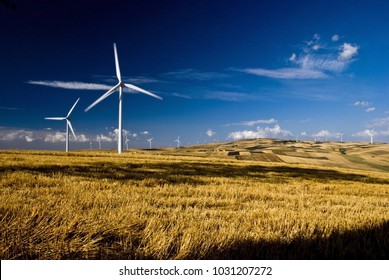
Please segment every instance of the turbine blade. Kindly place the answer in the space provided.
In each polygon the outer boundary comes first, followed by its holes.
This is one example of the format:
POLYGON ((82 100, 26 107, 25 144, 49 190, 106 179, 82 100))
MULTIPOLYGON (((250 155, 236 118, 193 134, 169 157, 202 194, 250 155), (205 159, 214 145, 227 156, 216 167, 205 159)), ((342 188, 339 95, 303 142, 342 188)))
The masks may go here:
POLYGON ((132 89, 139 92, 143 93, 158 99, 163 100, 163 98, 148 91, 138 87, 134 85, 125 83, 124 85, 128 88, 132 89))
POLYGON ((88 107, 84 110, 86 112, 96 105, 97 104, 106 98, 114 92, 120 85, 120 83, 119 83, 113 87, 104 94, 88 107))
POLYGON ((120 83, 121 81, 121 76, 119 64, 117 51, 116 44, 116 43, 113 44, 114 48, 115 62, 115 64, 117 77, 119 81, 120 83))
POLYGON ((64 120, 67 118, 65 117, 45 117, 46 120, 64 120))
POLYGON ((70 110, 67 115, 67 117, 69 117, 71 113, 80 99, 81 98, 78 98, 70 110))
POLYGON ((72 126, 70 121, 69 120, 65 120, 67 121, 67 125, 68 125, 75 139, 77 139, 72 126))

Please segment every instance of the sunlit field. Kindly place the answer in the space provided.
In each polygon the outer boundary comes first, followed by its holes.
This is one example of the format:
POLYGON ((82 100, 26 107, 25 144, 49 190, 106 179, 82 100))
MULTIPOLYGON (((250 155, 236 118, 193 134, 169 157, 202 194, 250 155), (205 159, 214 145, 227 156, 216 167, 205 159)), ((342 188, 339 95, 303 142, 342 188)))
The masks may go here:
POLYGON ((42 151, 0 151, 0 241, 1 259, 387 259, 389 255, 389 174, 384 171, 349 169, 337 167, 321 167, 281 162, 269 162, 250 160, 234 157, 207 156, 153 150, 149 151, 132 151, 119 155, 111 151, 48 152, 42 151))

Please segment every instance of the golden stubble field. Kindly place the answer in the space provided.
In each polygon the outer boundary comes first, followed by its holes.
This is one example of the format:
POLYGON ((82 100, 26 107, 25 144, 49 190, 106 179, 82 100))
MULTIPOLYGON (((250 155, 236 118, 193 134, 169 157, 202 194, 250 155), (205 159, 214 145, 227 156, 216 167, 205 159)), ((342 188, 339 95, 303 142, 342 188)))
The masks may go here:
POLYGON ((389 252, 389 173, 382 171, 319 167, 281 162, 274 163, 216 156, 198 156, 194 153, 181 153, 153 151, 133 151, 118 155, 110 151, 82 151, 69 153, 40 151, 0 151, 0 255, 1 259, 388 259, 389 252))

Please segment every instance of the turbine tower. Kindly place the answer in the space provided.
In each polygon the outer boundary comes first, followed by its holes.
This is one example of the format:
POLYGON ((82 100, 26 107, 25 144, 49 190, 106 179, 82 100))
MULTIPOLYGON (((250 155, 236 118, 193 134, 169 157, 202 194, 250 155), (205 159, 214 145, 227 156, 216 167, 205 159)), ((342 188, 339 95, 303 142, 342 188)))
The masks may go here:
POLYGON ((126 144, 126 150, 128 150, 128 143, 129 141, 126 134, 125 146, 126 144))
POLYGON ((115 64, 116 70, 116 74, 118 79, 118 83, 109 90, 88 107, 85 109, 85 113, 97 104, 109 96, 119 88, 119 99, 118 122, 118 153, 121 154, 123 150, 123 142, 122 131, 123 133, 122 124, 122 98, 123 88, 128 88, 135 91, 151 96, 158 99, 163 100, 160 96, 154 94, 148 91, 131 84, 125 83, 122 81, 119 64, 118 56, 116 47, 116 43, 113 44, 114 50, 115 64))
POLYGON ((152 146, 152 142, 153 138, 151 138, 147 140, 149 142, 150 146, 149 150, 150 149, 151 151, 152 146))
POLYGON ((373 140, 374 133, 374 129, 370 131, 369 132, 371 139, 370 144, 374 144, 374 138, 373 140))
POLYGON ((180 136, 178 136, 178 138, 174 141, 177 142, 177 148, 181 147, 180 146, 180 139, 179 141, 180 136))
POLYGON ((70 151, 69 150, 69 127, 75 139, 76 139, 76 136, 73 129, 71 124, 71 120, 70 116, 73 110, 78 102, 80 98, 78 98, 68 113, 66 117, 47 117, 44 119, 49 120, 65 120, 66 122, 66 152, 70 151))

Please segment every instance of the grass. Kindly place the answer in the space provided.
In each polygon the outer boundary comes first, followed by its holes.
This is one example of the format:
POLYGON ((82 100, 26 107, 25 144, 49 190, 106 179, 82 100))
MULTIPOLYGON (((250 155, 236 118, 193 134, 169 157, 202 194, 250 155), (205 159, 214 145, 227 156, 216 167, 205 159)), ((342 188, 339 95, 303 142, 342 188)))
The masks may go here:
POLYGON ((67 154, 58 152, 30 151, 0 151, 0 255, 1 259, 251 259, 255 258, 278 259, 387 259, 389 255, 389 174, 382 172, 312 167, 308 166, 238 160, 231 158, 221 158, 160 154, 156 151, 148 152, 126 153, 120 156, 110 152, 74 152, 67 154))

